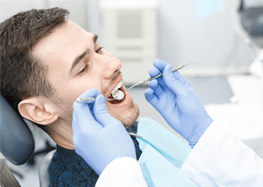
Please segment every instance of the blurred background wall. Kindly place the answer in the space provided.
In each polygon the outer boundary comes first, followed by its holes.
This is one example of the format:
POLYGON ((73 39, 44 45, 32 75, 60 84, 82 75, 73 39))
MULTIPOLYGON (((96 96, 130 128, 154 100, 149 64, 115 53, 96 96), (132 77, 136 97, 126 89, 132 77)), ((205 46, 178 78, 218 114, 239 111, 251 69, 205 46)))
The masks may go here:
MULTIPOLYGON (((234 28, 231 17, 231 12, 236 10, 231 5, 234 1, 224 0, 221 1, 223 7, 217 10, 214 6, 214 14, 208 16, 198 13, 198 11, 207 11, 207 7, 197 7, 199 3, 192 3, 195 2, 190 0, 182 1, 177 1, 170 0, 166 1, 160 1, 159 5, 158 36, 158 57, 177 66, 191 61, 199 63, 199 66, 190 71, 188 75, 203 75, 224 73, 228 68, 232 72, 245 71, 247 66, 251 63, 251 57, 241 37, 237 33, 234 28)), ((190 66, 184 72, 190 70, 190 66)))
MULTIPOLYGON (((246 73, 250 64, 252 61, 252 57, 248 49, 244 43, 244 39, 240 30, 237 11, 239 4, 239 0, 216 0, 212 1, 196 0, 158 0, 156 10, 156 19, 153 21, 156 22, 156 42, 153 42, 155 53, 152 57, 162 59, 175 66, 177 66, 191 62, 196 62, 200 65, 191 65, 181 73, 188 76, 209 76, 242 73, 246 73), (204 6, 204 2, 208 2, 210 6, 204 6)), ((0 21, 2 21, 18 12, 27 10, 33 8, 48 8, 57 6, 65 8, 70 11, 70 15, 69 19, 75 22, 88 31, 99 35, 99 41, 101 45, 109 38, 102 37, 103 29, 103 25, 108 22, 109 17, 103 17, 103 9, 101 5, 104 2, 117 7, 120 1, 112 0, 32 0, 0 0, 0 21)), ((146 60, 149 65, 147 68, 140 67, 138 73, 148 72, 148 67, 152 65, 152 60, 146 60)), ((263 1, 257 0, 246 1, 246 6, 253 6, 263 1)), ((111 52, 111 49, 105 48, 111 52)), ((151 0, 140 1, 146 2, 151 0)), ((129 78, 128 82, 132 83, 129 78)))

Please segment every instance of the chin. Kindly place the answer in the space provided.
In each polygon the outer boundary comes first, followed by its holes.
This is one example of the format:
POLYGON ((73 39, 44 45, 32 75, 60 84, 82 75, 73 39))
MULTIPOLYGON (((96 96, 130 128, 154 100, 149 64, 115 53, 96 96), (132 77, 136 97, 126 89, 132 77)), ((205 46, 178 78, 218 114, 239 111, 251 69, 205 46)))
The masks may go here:
POLYGON ((138 105, 133 102, 131 104, 126 110, 122 111, 114 110, 110 110, 109 112, 114 118, 118 120, 123 124, 126 129, 130 126, 138 119, 140 111, 138 105))

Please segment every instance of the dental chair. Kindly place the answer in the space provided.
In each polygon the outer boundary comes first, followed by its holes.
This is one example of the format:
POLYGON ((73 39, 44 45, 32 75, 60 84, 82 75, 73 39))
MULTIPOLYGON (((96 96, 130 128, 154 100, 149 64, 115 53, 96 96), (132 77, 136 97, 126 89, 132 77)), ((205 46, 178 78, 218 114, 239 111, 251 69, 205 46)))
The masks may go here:
MULTIPOLYGON (((15 165, 21 165, 27 163, 32 156, 34 152, 35 147, 35 143, 33 135, 28 125, 32 122, 22 118, 9 104, 0 93, 0 122, 1 120, 0 131, 1 142, 0 150, 3 156, 10 162, 15 165)), ((19 187, 20 185, 14 176, 11 170, 5 162, 5 159, 0 159, 0 187, 19 187)), ((48 168, 55 150, 52 150, 44 157, 39 168, 38 167, 39 181, 40 187, 48 187, 49 183, 49 179, 48 168)))

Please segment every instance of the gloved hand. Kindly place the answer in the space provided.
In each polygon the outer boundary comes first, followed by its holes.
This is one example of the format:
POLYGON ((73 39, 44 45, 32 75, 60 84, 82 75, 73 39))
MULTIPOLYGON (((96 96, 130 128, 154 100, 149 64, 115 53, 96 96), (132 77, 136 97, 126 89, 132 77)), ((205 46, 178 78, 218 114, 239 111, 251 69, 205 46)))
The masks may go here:
POLYGON ((150 88, 145 91, 145 95, 146 99, 163 117, 170 126, 181 135, 188 141, 192 149, 199 140, 203 134, 213 121, 207 113, 199 99, 196 93, 188 81, 176 71, 174 72, 171 71, 172 67, 166 63, 160 60, 154 60, 154 68, 150 69, 149 73, 151 77, 153 77, 160 73, 164 75, 156 80, 152 80, 149 84, 150 88))
POLYGON ((134 143, 121 122, 112 117, 108 112, 105 105, 105 97, 101 95, 99 91, 95 89, 91 89, 83 93, 80 97, 84 98, 89 97, 97 97, 95 102, 87 103, 80 103, 74 102, 73 107, 73 120, 72 124, 73 132, 73 141, 75 148, 76 153, 82 157, 91 168, 99 175, 101 174, 108 164, 117 158, 124 157, 130 157, 136 159, 134 143), (93 116, 91 113, 92 110, 93 116))

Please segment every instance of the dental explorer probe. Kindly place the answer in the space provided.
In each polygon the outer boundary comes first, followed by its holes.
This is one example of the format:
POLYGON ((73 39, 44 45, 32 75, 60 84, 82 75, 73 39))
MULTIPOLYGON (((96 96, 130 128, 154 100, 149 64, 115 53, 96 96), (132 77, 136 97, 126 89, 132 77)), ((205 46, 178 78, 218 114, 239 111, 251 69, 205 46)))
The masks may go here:
MULTIPOLYGON (((145 84, 150 81, 154 79, 156 79, 162 76, 164 74, 162 73, 158 74, 157 76, 148 78, 149 79, 143 80, 133 85, 129 88, 128 87, 127 91, 136 86, 140 85, 141 84, 145 84)), ((184 65, 178 66, 180 67, 174 68, 173 67, 172 72, 179 70, 186 66, 190 65, 191 64, 196 62, 192 62, 184 65)))
MULTIPOLYGON (((76 99, 77 104, 78 103, 81 103, 85 101, 88 102, 96 100, 96 97, 92 97, 82 98, 80 97, 76 99)), ((120 99, 116 99, 118 98, 114 99, 106 98, 106 100, 122 100, 120 99)))

